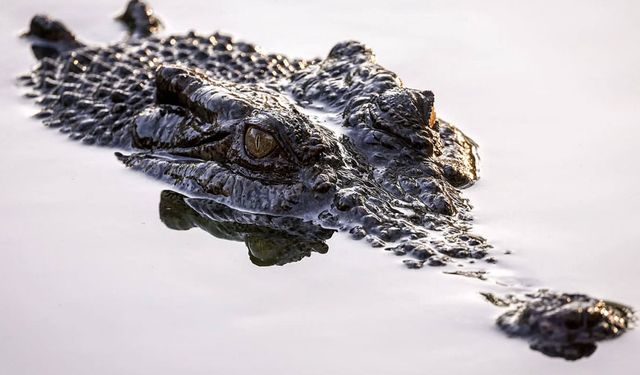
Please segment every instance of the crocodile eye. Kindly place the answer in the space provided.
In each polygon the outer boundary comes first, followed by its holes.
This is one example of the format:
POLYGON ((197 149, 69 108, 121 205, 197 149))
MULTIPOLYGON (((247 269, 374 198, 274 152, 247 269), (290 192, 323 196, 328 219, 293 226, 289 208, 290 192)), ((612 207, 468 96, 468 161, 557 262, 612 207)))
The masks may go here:
POLYGON ((244 143, 246 151, 254 158, 262 158, 268 155, 276 148, 277 144, 276 140, 271 134, 252 126, 246 130, 244 138, 244 143))

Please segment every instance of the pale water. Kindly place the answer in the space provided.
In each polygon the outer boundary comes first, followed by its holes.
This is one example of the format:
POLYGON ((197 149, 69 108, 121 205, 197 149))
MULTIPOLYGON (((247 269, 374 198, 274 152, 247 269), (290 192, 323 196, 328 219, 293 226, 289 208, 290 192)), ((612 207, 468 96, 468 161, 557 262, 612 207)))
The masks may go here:
MULTIPOLYGON (((397 257, 336 234, 329 242, 330 251, 283 267, 260 268, 250 264, 244 244, 219 240, 202 231, 177 232, 165 228, 158 218, 159 194, 165 185, 123 168, 110 149, 82 146, 30 119, 36 106, 19 96, 13 79, 34 63, 27 44, 16 37, 36 11, 62 18, 83 40, 101 43, 118 39, 124 33, 110 18, 124 7, 124 0, 85 3, 78 0, 3 3, 0 12, 0 96, 2 100, 0 138, 0 374, 368 374, 507 373, 558 374, 637 373, 640 335, 633 331, 619 339, 599 345, 592 357, 575 362, 551 359, 528 349, 525 341, 506 339, 492 324, 499 310, 480 299, 479 291, 501 289, 475 280, 442 274, 440 269, 405 270, 397 257)), ((373 48, 382 64, 400 74, 407 86, 435 91, 438 115, 459 125, 481 145, 482 181, 465 192, 475 205, 476 230, 494 243, 501 268, 536 285, 600 296, 640 307, 638 229, 640 218, 640 170, 635 148, 640 132, 640 4, 634 1, 544 1, 516 4, 510 1, 326 2, 308 5, 298 1, 258 2, 160 1, 151 2, 170 32, 224 30, 269 50, 302 57, 324 56, 337 41, 358 38, 373 48)))

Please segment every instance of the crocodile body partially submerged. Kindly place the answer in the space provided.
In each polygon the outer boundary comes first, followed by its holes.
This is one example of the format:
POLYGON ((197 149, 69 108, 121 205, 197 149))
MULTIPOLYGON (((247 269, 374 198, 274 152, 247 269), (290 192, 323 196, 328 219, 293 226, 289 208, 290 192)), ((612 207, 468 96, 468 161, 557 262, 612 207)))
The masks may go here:
MULTIPOLYGON (((100 47, 86 46, 60 22, 41 15, 33 18, 28 35, 39 63, 32 72, 19 79, 42 108, 37 115, 48 127, 54 127, 85 143, 116 147, 128 153, 116 155, 127 166, 170 183, 195 198, 171 192, 162 193, 161 218, 172 229, 186 229, 197 226, 217 236, 245 241, 256 265, 285 264, 316 252, 327 252, 325 241, 336 229, 405 257, 406 266, 417 268, 484 259, 492 263, 486 240, 471 233, 470 205, 458 189, 472 185, 477 179, 476 144, 457 128, 435 116, 433 93, 404 87, 397 75, 377 64, 371 50, 354 40, 335 45, 325 59, 291 59, 279 54, 266 54, 252 44, 236 41, 224 34, 156 36, 162 24, 144 2, 132 0, 119 18, 131 32, 125 41, 100 47)), ((547 354, 574 359, 594 352, 595 341, 615 337, 626 331, 633 313, 626 307, 583 296, 547 292, 518 297, 490 298, 494 303, 512 308, 499 319, 499 326, 509 334, 531 339, 532 347, 547 354)))

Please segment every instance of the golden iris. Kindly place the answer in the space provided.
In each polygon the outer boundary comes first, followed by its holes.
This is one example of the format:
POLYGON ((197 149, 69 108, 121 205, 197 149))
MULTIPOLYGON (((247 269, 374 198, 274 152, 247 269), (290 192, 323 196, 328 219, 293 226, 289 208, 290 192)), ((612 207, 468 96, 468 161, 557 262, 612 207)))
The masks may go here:
POLYGON ((272 152, 277 147, 277 143, 274 137, 270 134, 256 127, 251 126, 245 132, 244 140, 245 148, 249 155, 255 158, 263 158, 272 152))

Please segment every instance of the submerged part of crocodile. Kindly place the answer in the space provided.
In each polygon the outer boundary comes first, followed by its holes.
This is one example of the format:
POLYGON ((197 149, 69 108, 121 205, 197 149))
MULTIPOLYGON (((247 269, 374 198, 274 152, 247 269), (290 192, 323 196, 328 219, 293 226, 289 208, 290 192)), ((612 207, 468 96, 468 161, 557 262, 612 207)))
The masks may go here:
POLYGON ((187 230, 198 227, 216 237, 227 240, 240 241, 244 242, 248 248, 250 261, 257 266, 283 265, 300 260, 314 252, 324 254, 329 250, 325 242, 333 235, 334 231, 326 229, 307 221, 293 217, 277 216, 249 213, 233 209, 206 198, 191 198, 170 190, 166 190, 161 193, 159 212, 161 221, 169 228, 176 230, 187 230))
MULTIPOLYGON (((163 180, 197 198, 189 198, 171 193, 162 194, 161 219, 172 229, 186 229, 197 226, 216 236, 245 241, 256 264, 283 264, 326 249, 324 241, 336 229, 407 258, 405 263, 411 268, 484 259, 490 247, 483 238, 471 233, 470 205, 458 189, 472 185, 477 178, 476 145, 457 128, 436 117, 433 92, 405 88, 397 75, 377 64, 371 50, 357 41, 337 43, 324 59, 291 59, 282 55, 264 53, 255 46, 219 33, 156 36, 162 24, 143 1, 132 0, 119 18, 127 27, 130 35, 122 42, 95 47, 85 45, 60 22, 41 15, 33 17, 28 34, 39 65, 19 79, 42 109, 37 115, 45 123, 84 143, 116 147, 128 153, 116 155, 127 166, 163 180)), ((552 340, 558 348, 578 338, 589 337, 594 341, 618 336, 627 326, 628 319, 618 326, 607 325, 598 335, 569 335, 565 314, 556 313, 565 299, 564 295, 549 295, 505 300, 512 309, 498 320, 504 331, 539 342, 546 330, 528 328, 544 322, 558 323, 552 340), (523 314, 544 309, 544 314, 523 314)), ((620 306, 603 302, 606 308, 597 311, 618 311, 620 306)), ((542 345, 533 348, 549 353, 542 345)), ((565 309, 580 310, 576 304, 565 309)), ((606 321, 606 315, 593 317, 606 321)))

